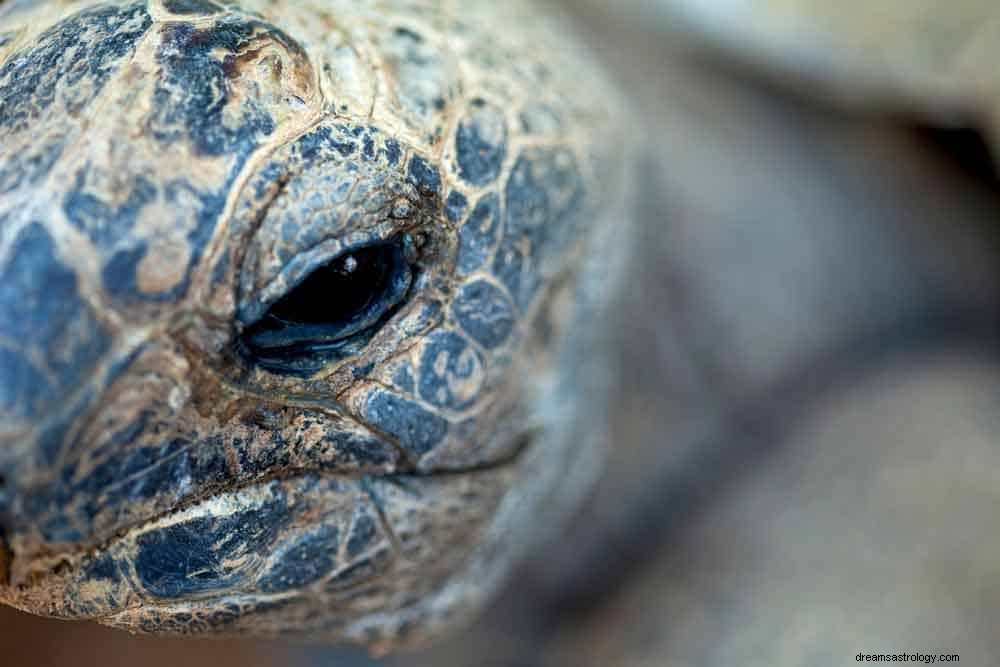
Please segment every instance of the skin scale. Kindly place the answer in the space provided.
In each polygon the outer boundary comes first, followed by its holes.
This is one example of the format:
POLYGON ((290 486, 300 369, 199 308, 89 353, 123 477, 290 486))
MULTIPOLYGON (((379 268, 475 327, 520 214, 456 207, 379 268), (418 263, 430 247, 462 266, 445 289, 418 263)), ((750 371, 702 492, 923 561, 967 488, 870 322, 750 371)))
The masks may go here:
POLYGON ((387 647, 417 643, 469 618, 533 541, 550 532, 582 493, 601 458, 600 410, 586 404, 593 321, 614 277, 613 240, 624 234, 626 148, 621 103, 565 25, 520 2, 223 2, 165 0, 156 2, 7 2, 0 5, 0 520, 0 601, 36 614, 98 622, 146 634, 293 637, 387 647), (405 294, 337 353, 260 352, 246 333, 317 270, 368 248, 405 263, 405 294))

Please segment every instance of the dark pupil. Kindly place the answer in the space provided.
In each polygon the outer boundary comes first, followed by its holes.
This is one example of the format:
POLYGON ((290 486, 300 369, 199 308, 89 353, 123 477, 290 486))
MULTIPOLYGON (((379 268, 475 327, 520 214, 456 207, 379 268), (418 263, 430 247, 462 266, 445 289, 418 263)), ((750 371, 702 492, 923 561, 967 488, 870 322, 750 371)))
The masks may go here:
POLYGON ((392 267, 384 247, 379 246, 362 249, 343 256, 316 270, 303 282, 274 305, 269 312, 269 316, 288 324, 316 324, 333 323, 351 319, 354 315, 365 310, 385 291, 392 267))

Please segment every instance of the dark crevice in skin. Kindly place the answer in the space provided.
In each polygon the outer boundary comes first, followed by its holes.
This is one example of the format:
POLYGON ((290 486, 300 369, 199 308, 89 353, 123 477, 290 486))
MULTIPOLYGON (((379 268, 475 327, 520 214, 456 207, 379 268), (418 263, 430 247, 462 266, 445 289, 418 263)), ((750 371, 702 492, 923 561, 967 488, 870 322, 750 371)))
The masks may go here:
POLYGON ((954 164, 966 175, 995 188, 997 184, 998 174, 996 161, 989 146, 989 140, 980 128, 984 126, 975 121, 951 126, 915 124, 912 129, 918 139, 928 148, 954 164))
MULTIPOLYGON (((516 439, 518 444, 509 454, 497 460, 456 469, 427 471, 411 470, 378 475, 363 471, 353 472, 334 472, 304 468, 292 468, 276 471, 233 485, 218 484, 207 487, 204 491, 187 499, 171 510, 150 518, 121 528, 109 537, 88 548, 83 546, 77 552, 64 555, 62 560, 46 571, 33 574, 28 584, 17 585, 18 590, 28 590, 34 582, 46 576, 57 576, 72 569, 74 563, 83 562, 108 549, 115 542, 124 538, 131 532, 140 531, 145 527, 181 513, 224 493, 237 493, 241 490, 277 482, 288 481, 308 475, 313 475, 324 479, 357 480, 372 502, 383 528, 393 544, 394 549, 399 548, 399 542, 391 528, 382 508, 382 501, 370 486, 370 480, 377 479, 389 480, 411 478, 446 478, 492 471, 516 465, 524 453, 535 442, 532 437, 521 434, 516 439)), ((0 576, 0 585, 9 585, 9 567, 12 557, 4 539, 3 529, 0 525, 0 576)))

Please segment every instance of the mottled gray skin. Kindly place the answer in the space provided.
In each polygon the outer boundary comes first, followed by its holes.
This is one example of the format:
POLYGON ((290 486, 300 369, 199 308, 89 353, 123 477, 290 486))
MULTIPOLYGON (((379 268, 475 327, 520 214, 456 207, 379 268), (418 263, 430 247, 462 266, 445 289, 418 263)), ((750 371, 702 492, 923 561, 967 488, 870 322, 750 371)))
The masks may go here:
POLYGON ((579 368, 601 280, 584 261, 621 224, 622 110, 588 58, 563 33, 566 27, 519 3, 313 0, 309 2, 170 0, 143 2, 15 2, 0 7, 0 601, 30 612, 160 634, 290 636, 388 646, 419 641, 469 617, 538 533, 554 529, 561 510, 580 494, 599 454, 600 433, 573 434, 585 385, 579 368), (313 272, 347 250, 404 238, 413 279, 401 303, 351 352, 289 371, 265 368, 240 343, 242 332, 313 272))

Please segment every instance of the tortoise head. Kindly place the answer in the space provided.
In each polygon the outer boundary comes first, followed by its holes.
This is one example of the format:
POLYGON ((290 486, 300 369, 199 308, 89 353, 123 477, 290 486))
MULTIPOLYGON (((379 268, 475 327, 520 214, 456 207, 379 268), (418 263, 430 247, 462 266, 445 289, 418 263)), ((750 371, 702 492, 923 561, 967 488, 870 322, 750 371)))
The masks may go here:
POLYGON ((0 15, 14 29, 0 36, 0 279, 0 600, 34 613, 94 620, 142 632, 286 635, 371 642, 407 640, 443 627, 489 593, 545 518, 544 508, 571 492, 597 447, 567 435, 580 389, 564 372, 580 312, 577 274, 592 231, 612 215, 609 191, 619 167, 604 84, 558 63, 572 53, 566 44, 542 55, 520 10, 470 3, 461 22, 431 3, 417 17, 411 3, 262 3, 164 2, 11 4, 0 15))

